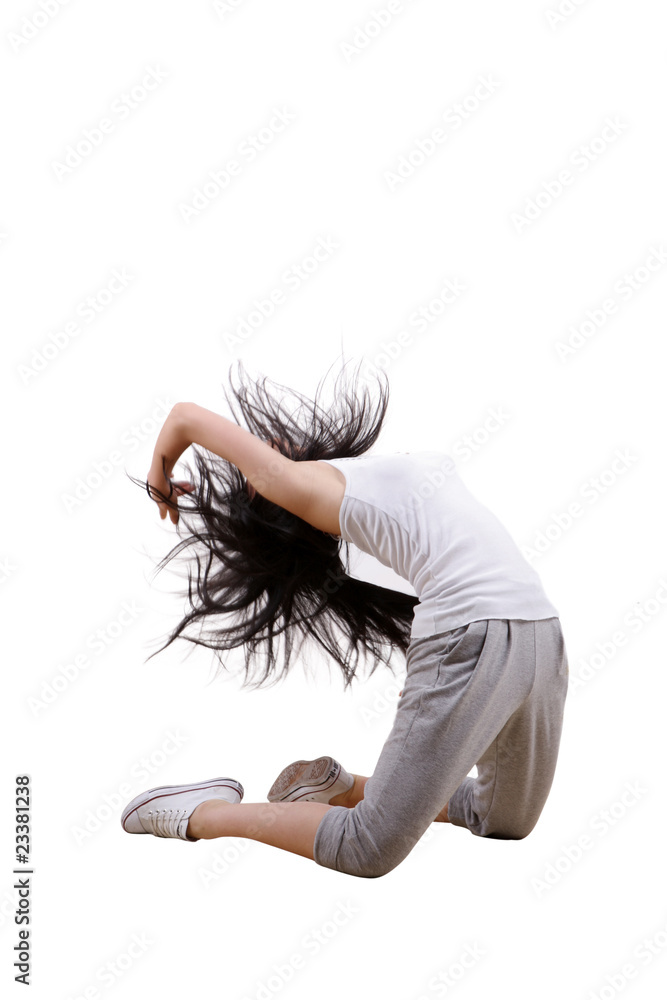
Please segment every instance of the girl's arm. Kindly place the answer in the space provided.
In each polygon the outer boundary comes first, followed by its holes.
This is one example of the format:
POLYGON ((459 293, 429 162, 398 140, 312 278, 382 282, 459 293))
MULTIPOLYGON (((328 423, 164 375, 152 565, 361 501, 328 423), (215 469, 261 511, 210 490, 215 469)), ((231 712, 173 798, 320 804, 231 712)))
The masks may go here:
MULTIPOLYGON (((334 467, 315 461, 294 461, 276 451, 273 446, 225 417, 193 403, 177 403, 172 409, 159 434, 148 479, 149 485, 169 496, 171 475, 179 456, 192 444, 197 444, 235 465, 256 491, 266 498, 324 531, 339 534, 338 512, 344 489, 344 476, 334 467)), ((174 524, 179 519, 176 505, 170 506, 154 497, 160 508, 160 516, 164 518, 168 512, 174 524)), ((173 484, 178 495, 193 487, 179 482, 173 484)))

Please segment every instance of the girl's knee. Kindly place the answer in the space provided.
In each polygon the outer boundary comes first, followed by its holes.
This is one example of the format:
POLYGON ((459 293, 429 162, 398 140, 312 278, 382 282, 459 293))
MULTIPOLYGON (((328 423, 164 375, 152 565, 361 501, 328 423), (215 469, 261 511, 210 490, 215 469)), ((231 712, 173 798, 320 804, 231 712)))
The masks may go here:
POLYGON ((395 868, 399 862, 392 863, 386 858, 379 858, 371 860, 366 859, 343 862, 343 865, 336 868, 336 870, 349 875, 362 878, 378 878, 387 874, 395 868))
POLYGON ((486 838, 490 839, 513 840, 521 840, 526 838, 533 830, 536 824, 535 819, 526 819, 502 824, 502 826, 485 830, 481 835, 486 838))
POLYGON ((365 798, 352 809, 335 807, 325 814, 318 829, 315 844, 315 861, 340 872, 362 878, 379 878, 389 873, 403 861, 415 846, 422 833, 421 829, 405 833, 395 820, 370 807, 365 798))
POLYGON ((321 857, 317 858, 318 863, 324 863, 334 870, 354 877, 372 879, 382 877, 390 872, 401 863, 409 852, 407 850, 395 849, 395 845, 388 845, 388 849, 376 844, 367 844, 362 848, 359 842, 344 838, 336 851, 325 860, 321 857))

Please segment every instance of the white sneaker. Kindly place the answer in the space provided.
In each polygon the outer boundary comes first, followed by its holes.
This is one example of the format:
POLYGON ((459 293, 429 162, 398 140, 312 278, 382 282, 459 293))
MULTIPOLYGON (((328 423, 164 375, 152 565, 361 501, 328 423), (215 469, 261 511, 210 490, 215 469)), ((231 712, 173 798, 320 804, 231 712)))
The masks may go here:
POLYGON ((325 756, 310 761, 300 760, 292 763, 282 771, 271 787, 267 796, 268 802, 287 801, 315 801, 329 803, 331 799, 340 793, 348 790, 354 785, 354 777, 350 774, 333 757, 325 756))
POLYGON ((217 778, 199 783, 157 787, 146 791, 137 796, 128 803, 121 816, 121 825, 126 832, 136 834, 152 834, 158 837, 171 837, 191 841, 199 840, 186 834, 189 819, 197 805, 209 799, 220 799, 237 805, 243 797, 244 789, 240 783, 231 778, 217 778))

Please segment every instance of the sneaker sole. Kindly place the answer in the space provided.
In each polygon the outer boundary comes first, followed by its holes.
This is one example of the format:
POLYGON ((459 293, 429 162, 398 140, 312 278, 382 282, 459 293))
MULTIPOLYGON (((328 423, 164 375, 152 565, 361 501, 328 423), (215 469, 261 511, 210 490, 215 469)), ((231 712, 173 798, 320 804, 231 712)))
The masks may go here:
POLYGON ((237 780, 226 778, 220 778, 198 783, 180 785, 160 786, 147 790, 134 798, 125 808, 121 816, 121 825, 127 833, 126 823, 131 814, 141 806, 146 804, 154 799, 167 795, 176 795, 186 791, 203 789, 211 787, 228 787, 237 792, 242 800, 244 793, 243 787, 237 780))
POLYGON ((297 801, 312 793, 321 792, 332 786, 340 774, 341 768, 340 764, 331 757, 326 756, 311 760, 302 760, 296 761, 286 767, 280 774, 271 787, 267 796, 268 802, 286 801, 297 801))

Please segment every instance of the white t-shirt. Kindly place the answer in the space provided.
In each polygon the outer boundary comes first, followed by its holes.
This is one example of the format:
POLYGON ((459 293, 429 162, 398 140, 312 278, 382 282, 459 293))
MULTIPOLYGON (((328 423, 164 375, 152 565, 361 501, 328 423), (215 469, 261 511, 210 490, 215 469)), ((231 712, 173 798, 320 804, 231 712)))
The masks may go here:
POLYGON ((410 636, 422 637, 453 629, 473 621, 491 618, 534 620, 560 616, 548 599, 538 576, 498 518, 470 492, 461 479, 452 458, 444 452, 376 454, 325 460, 344 473, 346 484, 339 517, 342 539, 357 546, 410 582, 420 602, 415 607, 410 636))

